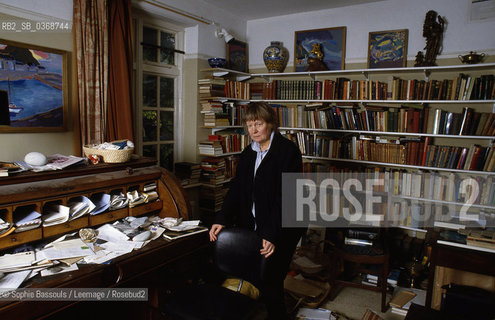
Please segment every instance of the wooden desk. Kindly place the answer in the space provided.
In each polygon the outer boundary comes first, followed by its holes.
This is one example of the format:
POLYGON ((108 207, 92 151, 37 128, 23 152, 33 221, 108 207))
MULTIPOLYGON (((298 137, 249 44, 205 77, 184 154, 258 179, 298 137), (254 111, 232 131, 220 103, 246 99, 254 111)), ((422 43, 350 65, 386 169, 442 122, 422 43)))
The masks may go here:
MULTIPOLYGON (((160 239, 153 241, 143 248, 115 259, 110 264, 98 265, 79 265, 80 270, 43 278, 38 275, 21 286, 29 288, 149 288, 149 302, 99 302, 49 301, 0 301, 0 319, 36 319, 40 318, 59 319, 145 319, 148 304, 157 306, 157 289, 171 290, 188 279, 196 272, 201 269, 208 253, 208 237, 206 232, 170 242, 160 239)), ((84 165, 57 171, 38 173, 27 172, 10 177, 0 178, 0 216, 8 221, 14 221, 17 208, 28 205, 40 210, 50 201, 65 204, 73 197, 82 195, 89 196, 97 192, 126 191, 137 189, 141 191, 145 184, 156 183, 159 200, 130 208, 126 208, 102 213, 95 216, 85 216, 53 227, 40 227, 32 230, 11 234, 0 238, 0 250, 6 250, 22 244, 51 239, 67 232, 73 232, 84 227, 93 227, 118 220, 126 216, 155 215, 162 217, 181 217, 188 220, 192 209, 186 194, 179 181, 168 171, 155 166, 155 160, 139 159, 123 164, 84 165)))
POLYGON ((430 308, 433 290, 435 270, 436 266, 442 266, 470 272, 488 275, 495 276, 495 266, 492 261, 495 261, 495 253, 473 249, 461 246, 455 246, 438 243, 436 243, 433 247, 431 258, 428 284, 426 300, 426 307, 430 308))
POLYGON ((159 238, 143 248, 116 259, 110 264, 104 265, 79 265, 80 270, 44 278, 37 276, 24 284, 22 288, 149 288, 149 298, 148 303, 138 302, 108 302, 40 301, 16 301, 0 303, 0 316, 1 320, 36 319, 79 319, 83 318, 97 319, 101 317, 120 316, 120 319, 130 319, 129 315, 133 314, 132 319, 145 319, 149 317, 146 313, 148 305, 157 307, 157 291, 172 290, 181 284, 182 280, 197 273, 207 259, 209 242, 206 232, 169 242, 159 238), (83 316, 80 312, 88 314, 83 316))

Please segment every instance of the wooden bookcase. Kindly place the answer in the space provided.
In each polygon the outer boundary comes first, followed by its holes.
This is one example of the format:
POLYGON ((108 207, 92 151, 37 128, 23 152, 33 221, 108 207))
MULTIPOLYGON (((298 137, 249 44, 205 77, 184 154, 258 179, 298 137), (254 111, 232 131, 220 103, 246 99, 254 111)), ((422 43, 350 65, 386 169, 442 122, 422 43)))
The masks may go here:
MULTIPOLYGON (((477 163, 472 159, 494 158, 493 154, 495 135, 495 100, 493 84, 495 71, 495 63, 484 64, 380 69, 362 69, 329 71, 252 74, 257 92, 262 91, 263 97, 254 101, 264 101, 274 105, 279 115, 280 131, 299 145, 308 171, 329 170, 340 165, 353 172, 349 167, 361 167, 354 172, 367 172, 371 176, 378 176, 392 181, 388 210, 393 210, 392 206, 402 200, 421 202, 425 206, 445 205, 459 208, 465 204, 465 199, 459 198, 459 181, 470 177, 479 182, 484 192, 470 207, 480 212, 489 213, 495 212, 492 192, 495 175, 494 163, 477 163), (444 121, 448 115, 463 120, 468 113, 481 115, 486 118, 483 123, 485 131, 478 129, 459 134, 459 127, 449 132, 445 130, 446 124, 453 127, 453 122, 444 121), (440 195, 433 191, 450 182, 458 188, 440 195), (407 181, 407 185, 394 186, 394 178, 397 174, 401 181, 407 181), (470 99, 470 90, 479 92, 474 99, 470 99), (466 159, 461 165, 459 159, 461 155, 466 159), (435 181, 430 186, 426 181, 435 181), (456 97, 456 86, 460 89, 456 97), (334 90, 330 95, 328 88, 334 90)), ((410 221, 400 222, 401 227, 425 233, 425 227, 410 221)), ((480 120, 465 120, 474 130, 480 126, 480 120)), ((438 223, 438 226, 456 228, 460 226, 438 223)))

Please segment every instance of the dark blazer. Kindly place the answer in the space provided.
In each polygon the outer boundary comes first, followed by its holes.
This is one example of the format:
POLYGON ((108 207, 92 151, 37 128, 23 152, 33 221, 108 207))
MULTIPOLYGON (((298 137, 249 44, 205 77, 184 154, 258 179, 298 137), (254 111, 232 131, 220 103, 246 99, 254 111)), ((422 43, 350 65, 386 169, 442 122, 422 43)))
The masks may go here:
POLYGON ((215 223, 226 225, 233 224, 253 229, 255 220, 252 214, 253 200, 256 205, 256 220, 257 232, 261 238, 265 239, 275 244, 279 243, 281 235, 282 199, 282 172, 302 172, 302 157, 299 148, 291 141, 276 132, 271 143, 270 149, 263 159, 254 178, 254 169, 257 153, 251 149, 251 145, 247 146, 241 154, 239 162, 237 166, 235 178, 231 182, 229 190, 224 200, 223 209, 215 216, 215 223))

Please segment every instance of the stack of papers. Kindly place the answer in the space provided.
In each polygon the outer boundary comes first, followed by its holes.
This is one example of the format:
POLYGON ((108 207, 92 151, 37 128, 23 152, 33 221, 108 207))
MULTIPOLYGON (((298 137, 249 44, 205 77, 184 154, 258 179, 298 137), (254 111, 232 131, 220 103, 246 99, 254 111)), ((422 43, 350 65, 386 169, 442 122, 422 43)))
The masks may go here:
POLYGON ((126 207, 128 204, 128 199, 122 192, 118 194, 112 194, 110 200, 110 205, 109 210, 117 210, 126 207))
POLYGON ((327 309, 318 308, 312 309, 314 308, 300 308, 297 313, 296 316, 296 320, 332 320, 336 319, 331 313, 331 311, 327 309))
POLYGON ((14 231, 13 223, 4 221, 4 220, 0 218, 0 237, 5 236, 9 234, 13 231, 14 231))
POLYGON ((36 228, 40 226, 42 221, 40 213, 36 211, 36 206, 26 206, 24 207, 19 207, 15 212, 14 219, 15 217, 14 223, 16 228, 14 232, 21 232, 29 230, 36 228))
POLYGON ((178 223, 174 224, 170 220, 175 218, 165 218, 169 220, 162 222, 166 225, 166 229, 163 234, 164 238, 168 240, 173 240, 181 238, 195 234, 208 231, 207 227, 200 226, 200 220, 181 221, 183 219, 177 219, 178 223))
POLYGON ((80 196, 75 198, 74 198, 69 201, 68 205, 70 209, 70 216, 69 220, 73 220, 83 216, 94 210, 96 206, 86 197, 84 196, 80 196))
POLYGON ((127 197, 129 201, 129 207, 131 208, 137 206, 137 205, 145 203, 146 197, 145 198, 144 194, 140 193, 136 190, 128 192, 127 193, 127 197))
POLYGON ((93 195, 90 200, 93 204, 94 202, 95 208, 89 213, 92 215, 96 215, 101 213, 108 209, 110 206, 110 195, 108 194, 102 193, 101 193, 93 195))
POLYGON ((44 207, 43 215, 42 217, 43 223, 43 227, 46 227, 55 225, 67 222, 69 218, 70 208, 66 206, 62 205, 49 205, 44 207))

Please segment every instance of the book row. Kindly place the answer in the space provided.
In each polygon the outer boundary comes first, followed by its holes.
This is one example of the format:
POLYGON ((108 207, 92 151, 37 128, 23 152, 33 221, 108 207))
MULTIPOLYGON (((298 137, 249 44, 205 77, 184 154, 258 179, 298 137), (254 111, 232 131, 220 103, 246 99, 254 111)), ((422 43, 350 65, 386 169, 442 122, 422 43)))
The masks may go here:
POLYGON ((295 127, 317 129, 332 129, 349 130, 372 131, 395 132, 426 133, 429 114, 429 107, 415 107, 403 106, 399 108, 391 108, 375 106, 369 106, 362 109, 352 106, 338 106, 322 104, 311 104, 309 105, 288 106, 280 105, 272 105, 276 111, 280 123, 282 127, 295 127))
POLYGON ((461 113, 456 113, 439 109, 438 107, 435 111, 433 126, 433 133, 437 134, 460 135, 495 136, 495 113, 477 112, 466 106, 461 113))
POLYGON ((202 108, 201 113, 203 114, 204 126, 208 127, 229 126, 238 126, 242 125, 242 120, 247 104, 245 103, 228 102, 224 102, 209 100, 201 103, 202 108))
POLYGON ((208 140, 203 140, 199 142, 199 148, 200 154, 205 155, 210 155, 219 156, 226 153, 240 152, 250 143, 250 139, 247 135, 234 131, 222 131, 215 134, 208 136, 208 140))
POLYGON ((336 180, 339 186, 343 186, 345 181, 352 179, 362 181, 364 186, 367 179, 375 179, 382 182, 373 186, 373 192, 380 192, 396 196, 412 197, 416 199, 453 202, 464 204, 468 203, 489 206, 494 206, 490 211, 495 212, 495 178, 491 176, 472 175, 468 173, 441 172, 384 168, 376 168, 363 167, 355 168, 341 167, 330 164, 314 163, 305 163, 305 172, 312 172, 314 178, 321 180, 326 179, 332 179, 336 180))
POLYGON ((453 79, 435 80, 406 80, 391 76, 387 81, 359 80, 352 80, 342 77, 338 77, 334 80, 328 79, 322 81, 316 80, 275 80, 265 83, 251 83, 251 99, 280 100, 394 100, 489 100, 495 99, 494 75, 484 75, 474 78, 465 74, 460 74, 453 79))
POLYGON ((208 99, 212 97, 221 97, 250 100, 250 83, 231 80, 219 79, 201 79, 198 81, 199 87, 199 95, 201 100, 208 99))
POLYGON ((390 163, 408 165, 416 165, 439 168, 495 172, 495 162, 494 147, 484 147, 477 145, 469 147, 441 146, 431 145, 428 137, 423 141, 411 141, 396 139, 387 139, 381 138, 376 140, 372 137, 361 136, 357 137, 335 137, 321 133, 310 133, 290 130, 292 131, 284 131, 285 136, 299 145, 302 155, 334 159, 348 159, 366 161, 390 163))

